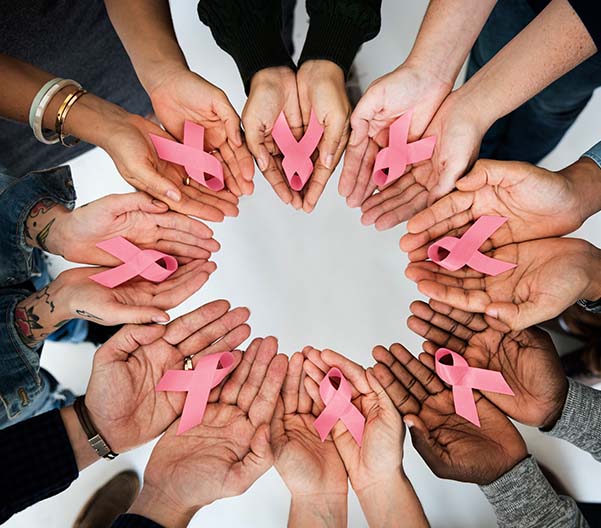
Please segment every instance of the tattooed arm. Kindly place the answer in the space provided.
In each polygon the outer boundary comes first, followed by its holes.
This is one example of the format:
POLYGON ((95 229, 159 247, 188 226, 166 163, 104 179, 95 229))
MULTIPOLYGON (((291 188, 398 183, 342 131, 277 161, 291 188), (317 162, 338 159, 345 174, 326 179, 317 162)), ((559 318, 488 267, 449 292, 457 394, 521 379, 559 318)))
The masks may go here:
POLYGON ((67 208, 48 199, 43 199, 34 206, 30 211, 27 217, 24 231, 27 244, 32 247, 36 247, 50 253, 60 255, 64 254, 63 250, 61 246, 62 238, 57 232, 56 223, 71 213, 67 208))

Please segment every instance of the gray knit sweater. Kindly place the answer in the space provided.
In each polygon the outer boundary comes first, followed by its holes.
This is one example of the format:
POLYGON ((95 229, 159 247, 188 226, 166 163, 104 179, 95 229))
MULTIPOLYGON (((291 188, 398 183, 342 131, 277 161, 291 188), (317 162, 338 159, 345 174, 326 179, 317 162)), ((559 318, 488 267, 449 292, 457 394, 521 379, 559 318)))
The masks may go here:
MULTIPOLYGON (((480 487, 493 508, 497 517, 498 526, 505 528, 589 528, 588 524, 582 515, 573 499, 558 495, 547 481, 533 457, 528 457, 494 482, 480 487)), ((601 461, 601 392, 569 379, 569 387, 565 405, 561 416, 554 428, 544 434, 562 439, 590 453, 597 461, 601 461)))

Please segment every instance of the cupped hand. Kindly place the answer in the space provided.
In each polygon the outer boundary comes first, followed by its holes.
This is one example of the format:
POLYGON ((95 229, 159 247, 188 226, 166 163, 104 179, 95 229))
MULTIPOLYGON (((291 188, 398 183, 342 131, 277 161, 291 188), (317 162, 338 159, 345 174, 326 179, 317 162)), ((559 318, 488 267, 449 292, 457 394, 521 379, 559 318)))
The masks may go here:
POLYGON ((470 224, 481 216, 488 215, 508 217, 508 221, 495 232, 481 249, 485 251, 508 244, 568 234, 576 230, 584 220, 581 210, 581 197, 577 195, 572 182, 560 172, 553 172, 527 163, 508 161, 478 160, 471 171, 456 182, 457 190, 446 196, 413 217, 407 224, 408 232, 401 240, 401 248, 409 253, 410 260, 415 261, 426 259, 428 245, 442 236, 461 236, 470 224))
POLYGON ((176 435, 177 423, 172 425, 154 449, 145 472, 145 485, 154 488, 184 510, 202 507, 219 499, 242 494, 273 465, 273 458, 269 427, 286 373, 288 360, 284 354, 277 354, 277 342, 275 338, 254 339, 237 368, 223 386, 217 399, 208 404, 202 423, 181 435, 176 435))
POLYGON ((248 99, 242 113, 242 121, 248 146, 264 176, 280 199, 286 204, 290 204, 297 209, 302 208, 302 199, 299 193, 291 189, 281 165, 282 157, 272 136, 273 127, 279 115, 283 111, 292 132, 298 141, 303 136, 303 122, 299 102, 295 72, 287 67, 271 67, 260 70, 252 77, 248 99))
POLYGON ((224 92, 183 65, 179 65, 169 72, 162 75, 159 81, 148 86, 148 91, 156 116, 168 132, 179 140, 183 141, 184 122, 188 120, 203 126, 205 130, 205 151, 218 151, 214 154, 223 162, 225 186, 236 196, 253 194, 254 161, 242 138, 240 127, 240 119, 224 92))
POLYGON ((472 367, 482 368, 501 372, 514 393, 513 396, 483 391, 484 396, 511 418, 527 425, 541 428, 551 428, 561 415, 567 394, 568 383, 553 342, 547 333, 534 327, 520 332, 502 333, 490 327, 482 316, 465 312, 433 300, 428 304, 416 300, 411 306, 412 315, 408 320, 408 327, 417 334, 425 338, 423 349, 430 357, 422 355, 423 363, 434 371, 434 356, 439 347, 446 347, 462 355, 472 367))
POLYGON ((155 249, 177 257, 187 259, 208 260, 212 253, 218 251, 221 246, 212 238, 213 232, 205 224, 175 211, 169 211, 167 205, 142 192, 126 194, 115 194, 106 196, 76 209, 70 213, 58 217, 48 238, 48 243, 52 245, 54 238, 60 254, 69 261, 97 265, 113 266, 121 263, 118 259, 96 247, 97 243, 121 235, 142 249, 155 249))
MULTIPOLYGON (((194 354, 193 364, 201 357, 209 354, 232 351, 248 338, 251 329, 245 324, 249 317, 249 311, 243 307, 231 310, 228 301, 218 300, 207 304, 177 319, 165 326, 157 325, 144 326, 134 325, 124 327, 100 348, 95 354, 91 378, 87 389, 85 402, 94 425, 114 451, 118 453, 131 449, 147 442, 159 435, 181 414, 186 396, 183 392, 156 392, 155 387, 166 371, 172 369, 182 369, 184 358, 194 354)), ((235 362, 240 362, 240 352, 234 352, 235 362)))
POLYGON ((386 487, 393 483, 397 483, 404 474, 402 466, 404 426, 390 399, 378 381, 371 372, 367 372, 359 365, 331 350, 318 351, 310 347, 305 350, 306 358, 304 368, 308 376, 305 380, 306 390, 317 406, 319 413, 323 410, 324 406, 319 393, 319 385, 331 367, 339 368, 352 387, 352 403, 356 406, 366 419, 362 445, 358 445, 342 422, 338 421, 332 431, 331 435, 346 468, 353 488, 360 495, 378 486, 386 487))
POLYGON ((339 66, 329 60, 310 60, 303 63, 297 74, 298 94, 304 129, 306 130, 310 121, 311 111, 325 130, 318 147, 319 155, 315 161, 313 174, 309 180, 303 194, 303 211, 312 212, 339 162, 349 139, 351 108, 346 91, 344 72, 339 66))
POLYGON ((383 139, 389 126, 399 117, 410 110, 414 110, 413 117, 409 133, 409 141, 415 141, 421 137, 441 104, 452 88, 452 84, 439 79, 422 67, 417 67, 410 64, 403 64, 393 71, 379 78, 372 83, 360 100, 351 116, 352 133, 346 150, 343 168, 339 184, 339 193, 346 198, 349 206, 356 207, 363 205, 363 223, 373 225, 391 206, 376 206, 390 199, 389 192, 386 197, 380 196, 380 203, 374 199, 366 201, 372 194, 376 188, 371 179, 375 158, 379 148, 385 146, 383 139), (380 144, 376 143, 376 138, 380 139, 380 144))
POLYGON ((346 470, 334 443, 330 437, 323 444, 312 424, 319 413, 318 408, 307 392, 304 382, 306 375, 303 369, 304 355, 296 352, 290 359, 286 378, 283 385, 281 397, 276 408, 271 427, 272 444, 275 457, 275 467, 290 491, 294 501, 301 497, 320 497, 319 503, 326 497, 343 498, 345 503, 348 490, 346 470))
POLYGON ((185 184, 187 176, 182 166, 166 162, 158 157, 149 135, 154 134, 171 139, 175 139, 152 121, 133 114, 123 113, 110 127, 110 133, 100 145, 110 156, 122 177, 137 190, 143 191, 164 202, 174 211, 211 221, 222 221, 225 216, 238 216, 238 198, 226 190, 216 192, 201 186, 192 180, 190 185, 185 184))
POLYGON ((212 262, 194 260, 182 266, 168 278, 162 282, 156 283, 138 277, 114 288, 108 288, 90 279, 90 275, 107 270, 107 268, 87 267, 74 268, 61 273, 57 279, 62 287, 59 294, 68 304, 70 314, 75 318, 85 319, 99 324, 109 326, 128 323, 144 324, 145 323, 170 321, 166 311, 177 306, 197 291, 205 284, 217 266, 212 262))
POLYGON ((431 262, 410 263, 406 271, 407 277, 417 283, 419 291, 428 297, 462 310, 474 313, 486 313, 489 324, 502 331, 521 330, 553 318, 580 299, 596 300, 601 298, 601 288, 598 280, 599 250, 587 242, 579 239, 565 238, 550 238, 540 240, 511 244, 492 251, 488 255, 506 262, 515 263, 515 268, 496 276, 484 275, 470 269, 448 271, 431 262))
POLYGON ((475 390, 474 396, 482 427, 477 427, 456 414, 451 390, 445 387, 434 371, 427 367, 400 344, 394 344, 389 349, 379 346, 374 349, 373 355, 377 363, 374 368, 374 373, 409 427, 413 444, 432 471, 440 478, 483 484, 488 484, 499 478, 527 456, 526 446, 519 432, 502 412, 475 390))

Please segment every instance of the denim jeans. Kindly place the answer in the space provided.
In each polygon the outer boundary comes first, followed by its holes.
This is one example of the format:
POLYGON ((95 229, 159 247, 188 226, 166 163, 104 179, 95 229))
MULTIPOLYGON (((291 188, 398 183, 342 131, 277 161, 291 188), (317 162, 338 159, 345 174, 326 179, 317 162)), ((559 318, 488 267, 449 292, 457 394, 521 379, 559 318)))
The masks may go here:
MULTIPOLYGON (((497 121, 484 136, 479 157, 503 160, 513 160, 537 163, 554 149, 588 103, 595 89, 601 85, 601 53, 597 53, 553 83, 513 112, 497 121)), ((467 79, 471 77, 528 24, 535 18, 536 14, 526 0, 499 0, 471 51, 468 66, 467 79)))
MULTIPOLYGON (((50 278, 41 252, 28 246, 26 242, 24 224, 31 208, 43 199, 50 199, 68 208, 74 207, 75 196, 69 167, 60 167, 44 171, 30 173, 21 178, 12 177, 6 170, 0 170, 0 402, 0 429, 31 417, 36 414, 72 403, 74 397, 71 392, 60 389, 56 380, 47 372, 40 368, 41 343, 30 348, 22 341, 15 325, 14 314, 16 305, 35 291, 34 280, 42 287, 50 278)), ((72 338, 77 331, 82 334, 77 322, 71 324, 65 337, 72 338)))

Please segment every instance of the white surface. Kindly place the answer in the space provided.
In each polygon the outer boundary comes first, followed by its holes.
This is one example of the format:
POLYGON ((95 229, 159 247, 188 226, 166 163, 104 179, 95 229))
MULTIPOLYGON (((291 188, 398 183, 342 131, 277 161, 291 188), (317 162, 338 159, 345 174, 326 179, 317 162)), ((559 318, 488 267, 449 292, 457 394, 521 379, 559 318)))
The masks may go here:
MULTIPOLYGON (((306 344, 337 349, 356 361, 369 365, 372 346, 400 341, 413 350, 420 350, 420 340, 406 328, 409 302, 419 297, 416 287, 402 275, 408 258, 397 248, 404 226, 382 233, 361 226, 358 211, 348 209, 336 192, 337 171, 315 212, 309 216, 282 205, 257 171, 255 195, 242 201, 239 217, 213 226, 223 248, 215 259, 219 268, 205 288, 173 312, 178 315, 216 298, 228 298, 233 304, 251 307, 253 336, 277 335, 283 352, 290 354, 306 344)), ((495 525, 493 513, 476 486, 437 480, 406 441, 405 465, 433 527, 458 528, 481 528, 495 525)), ((274 528, 286 525, 289 495, 273 469, 241 497, 218 502, 197 514, 191 526, 250 527, 274 528)), ((141 474, 151 448, 147 446, 108 463, 102 461, 87 470, 65 493, 43 502, 14 517, 6 526, 12 528, 64 528, 70 525, 88 496, 112 475, 125 468, 136 468, 141 474)), ((382 31, 378 38, 364 46, 357 60, 363 86, 400 63, 408 55, 427 1, 399 2, 388 0, 384 2, 382 31)), ((233 61, 215 45, 209 31, 197 20, 195 0, 178 0, 173 7, 177 31, 192 68, 225 90, 240 112, 244 102, 243 90, 233 61)), ((601 502, 601 465, 594 464, 589 456, 564 443, 546 438, 531 428, 522 428, 532 453, 560 476, 577 499, 601 502)), ((104 152, 97 149, 72 163, 80 204, 112 192, 129 191, 104 152)), ((76 393, 85 390, 93 352, 91 345, 72 346, 48 343, 44 350, 43 364, 76 393)), ((596 118, 601 110, 599 93, 545 165, 554 169, 567 165, 597 141, 601 134, 596 118)), ((582 229, 580 236, 601 245, 601 218, 595 217, 582 229)), ((350 497, 349 527, 367 526, 355 499, 350 497)), ((301 4, 297 18, 296 42, 301 40, 307 25, 301 4)))

